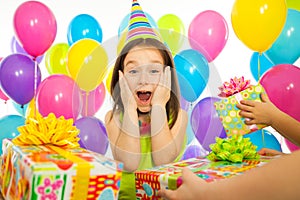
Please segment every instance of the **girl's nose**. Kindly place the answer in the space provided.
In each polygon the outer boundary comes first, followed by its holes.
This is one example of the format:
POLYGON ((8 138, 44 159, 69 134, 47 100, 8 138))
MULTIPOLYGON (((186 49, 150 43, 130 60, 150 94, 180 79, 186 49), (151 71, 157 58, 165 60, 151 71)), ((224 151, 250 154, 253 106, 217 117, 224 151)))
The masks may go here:
POLYGON ((139 79, 139 84, 142 84, 143 85, 148 83, 148 77, 147 73, 143 72, 141 72, 139 79))

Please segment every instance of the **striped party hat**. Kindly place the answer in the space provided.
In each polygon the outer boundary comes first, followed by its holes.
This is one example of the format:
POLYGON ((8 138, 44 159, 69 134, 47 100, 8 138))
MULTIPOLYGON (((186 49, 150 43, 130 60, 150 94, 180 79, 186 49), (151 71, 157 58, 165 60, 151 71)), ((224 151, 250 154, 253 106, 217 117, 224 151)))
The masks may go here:
POLYGON ((129 23, 127 38, 126 39, 126 43, 138 38, 153 38, 158 40, 162 42, 162 40, 159 34, 152 28, 150 23, 146 16, 137 0, 133 0, 132 5, 130 18, 129 23))

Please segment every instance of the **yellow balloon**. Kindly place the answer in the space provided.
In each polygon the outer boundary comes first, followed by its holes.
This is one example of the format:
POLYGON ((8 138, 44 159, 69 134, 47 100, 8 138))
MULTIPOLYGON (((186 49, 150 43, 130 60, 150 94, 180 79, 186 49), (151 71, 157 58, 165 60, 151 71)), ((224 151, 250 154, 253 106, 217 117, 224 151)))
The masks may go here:
POLYGON ((177 16, 173 14, 165 14, 167 15, 163 15, 157 22, 157 26, 158 24, 159 31, 163 39, 166 43, 170 49, 173 55, 175 55, 179 51, 182 46, 184 42, 185 36, 185 29, 184 24, 181 19, 177 16))
POLYGON ((235 33, 240 40, 249 48, 260 53, 265 51, 270 48, 280 34, 284 26, 286 20, 287 14, 287 6, 285 0, 236 0, 232 9, 231 16, 232 25, 235 33))
POLYGON ((87 92, 91 91, 97 87, 101 83, 105 76, 107 68, 108 61, 108 57, 106 52, 104 48, 100 44, 100 43, 95 40, 86 38, 88 39, 83 39, 79 40, 73 44, 70 48, 68 52, 67 59, 67 67, 70 75, 80 88, 81 89, 87 92))
POLYGON ((126 41, 127 31, 126 31, 122 33, 119 40, 117 47, 117 54, 119 55, 124 46, 126 41))
POLYGON ((62 74, 69 75, 66 62, 68 49, 69 49, 69 45, 66 43, 58 43, 54 45, 47 51, 45 58, 45 62, 46 68, 48 72, 50 75, 55 74, 62 74))
POLYGON ((113 70, 114 72, 114 67, 110 67, 109 72, 107 74, 105 84, 106 88, 109 93, 110 94, 111 94, 110 87, 112 78, 113 70))

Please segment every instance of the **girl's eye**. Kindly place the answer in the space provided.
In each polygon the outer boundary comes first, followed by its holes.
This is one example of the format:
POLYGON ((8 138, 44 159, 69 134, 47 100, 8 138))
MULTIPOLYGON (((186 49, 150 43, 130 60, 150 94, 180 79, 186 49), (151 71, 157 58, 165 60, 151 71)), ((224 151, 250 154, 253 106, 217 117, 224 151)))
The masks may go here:
POLYGON ((156 74, 160 73, 160 71, 155 69, 153 69, 149 72, 152 74, 156 74))
POLYGON ((138 71, 134 69, 133 69, 129 71, 128 72, 128 73, 133 75, 134 74, 138 73, 138 71))

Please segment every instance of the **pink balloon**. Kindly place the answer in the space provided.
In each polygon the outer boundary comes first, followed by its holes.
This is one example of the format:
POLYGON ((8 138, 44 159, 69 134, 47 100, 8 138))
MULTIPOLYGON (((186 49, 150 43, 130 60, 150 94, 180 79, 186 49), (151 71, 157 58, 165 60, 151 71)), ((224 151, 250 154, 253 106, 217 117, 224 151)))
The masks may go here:
POLYGON ((270 99, 279 109, 293 117, 299 121, 300 121, 300 108, 299 104, 300 100, 300 68, 297 67, 291 64, 281 64, 273 67, 263 74, 260 80, 261 85, 264 87, 270 99))
POLYGON ((83 103, 82 112, 81 110, 81 115, 85 117, 86 116, 92 116, 99 110, 103 103, 105 98, 105 87, 103 83, 101 83, 96 89, 88 93, 85 91, 81 91, 83 103))
POLYGON ((285 139, 286 144, 289 150, 292 152, 300 149, 298 146, 289 141, 290 140, 285 139))
POLYGON ((14 29, 17 37, 20 42, 27 53, 34 57, 40 56, 50 47, 54 40, 56 36, 57 29, 57 25, 55 17, 52 12, 47 6, 40 2, 36 1, 28 1, 21 4, 17 9, 14 14, 14 29))
MULTIPOLYGON (((281 110, 294 118, 300 122, 300 108, 299 104, 300 98, 300 68, 297 67, 291 64, 280 64, 275 66, 270 69, 261 77, 260 82, 265 89, 271 101, 281 110)), ((300 148, 298 147, 287 140, 285 140, 288 147, 291 151, 294 151, 300 148)))
POLYGON ((208 10, 198 14, 192 21, 189 27, 188 32, 189 43, 193 49, 197 50, 204 55, 209 62, 213 61, 217 57, 224 47, 227 41, 228 37, 228 26, 226 20, 217 12, 212 10, 208 10))
MULTIPOLYGON (((9 100, 9 98, 3 93, 1 89, 0 90, 0 98, 4 100, 5 101, 9 100)), ((0 61, 4 58, 0 57, 0 61)))
POLYGON ((4 100, 5 101, 9 100, 9 98, 3 93, 1 89, 0 90, 0 98, 4 100))
POLYGON ((55 114, 57 118, 58 117, 63 116, 67 119, 72 118, 76 120, 81 110, 82 100, 81 102, 80 90, 78 86, 73 79, 65 75, 61 74, 55 74, 48 77, 41 82, 38 88, 36 99, 37 99, 37 104, 38 110, 43 116, 47 116, 51 112, 55 114))

